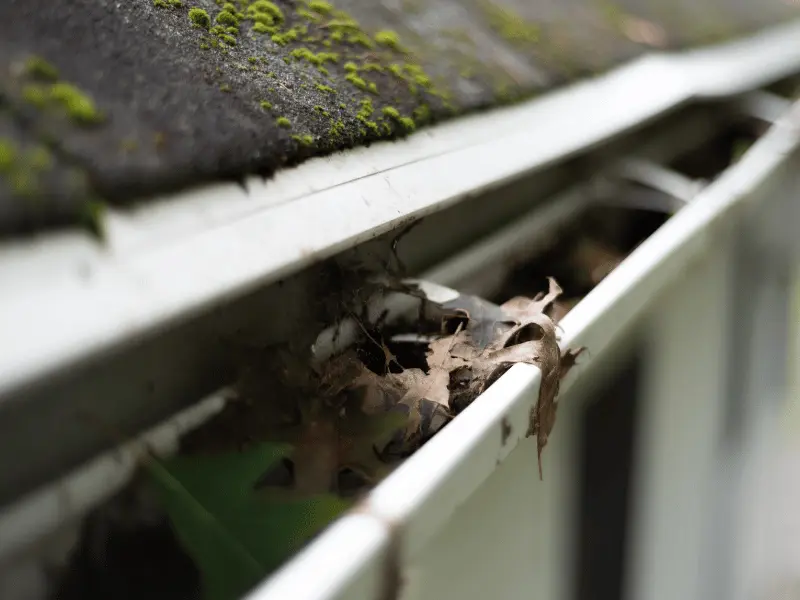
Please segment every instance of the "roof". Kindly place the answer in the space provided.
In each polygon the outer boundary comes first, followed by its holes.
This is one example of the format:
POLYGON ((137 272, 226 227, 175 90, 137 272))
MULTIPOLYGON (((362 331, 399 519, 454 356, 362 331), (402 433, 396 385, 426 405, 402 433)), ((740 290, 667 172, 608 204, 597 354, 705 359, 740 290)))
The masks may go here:
POLYGON ((701 45, 752 31, 794 15, 797 9, 780 0, 712 0, 665 3, 637 0, 615 3, 599 0, 339 0, 333 4, 320 0, 98 0, 6 0, 0 7, 0 234, 19 233, 58 224, 83 222, 96 226, 99 205, 137 202, 211 181, 240 180, 251 174, 267 175, 312 156, 402 135, 439 120, 528 97, 573 79, 602 71, 646 51, 701 45))

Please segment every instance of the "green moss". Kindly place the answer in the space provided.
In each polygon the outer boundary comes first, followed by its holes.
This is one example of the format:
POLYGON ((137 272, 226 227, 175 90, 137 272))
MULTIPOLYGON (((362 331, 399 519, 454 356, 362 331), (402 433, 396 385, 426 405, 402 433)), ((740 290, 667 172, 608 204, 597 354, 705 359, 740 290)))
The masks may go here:
POLYGON ((229 46, 236 46, 237 42, 236 38, 230 35, 225 34, 227 35, 223 35, 219 36, 221 41, 228 45, 229 46))
POLYGON ((49 151, 44 147, 38 147, 29 151, 26 155, 25 161, 33 170, 40 171, 44 171, 49 170, 52 166, 52 157, 49 151))
POLYGON ((177 8, 183 7, 182 0, 169 0, 170 7, 171 6, 177 8))
POLYGON ((40 109, 45 108, 49 100, 47 89, 39 85, 27 85, 23 87, 22 92, 23 99, 28 103, 40 109))
POLYGON ((95 123, 101 121, 103 117, 96 107, 92 99, 74 86, 66 83, 61 82, 53 84, 50 88, 49 95, 51 100, 61 105, 71 119, 77 122, 84 123, 95 123))
POLYGON ((430 113, 430 107, 426 104, 422 104, 415 109, 412 114, 413 114, 414 120, 418 123, 425 123, 429 121, 431 116, 430 113))
POLYGON ((276 76, 274 72, 268 72, 266 75, 267 78, 275 78, 276 76))
POLYGON ((269 25, 273 23, 282 24, 285 19, 283 12, 276 4, 267 0, 256 0, 256 1, 248 5, 246 11, 246 18, 254 18, 260 15, 262 19, 265 16, 269 18, 270 22, 265 24, 269 25))
POLYGON ((97 200, 88 200, 83 206, 81 213, 81 220, 86 228, 99 239, 103 239, 105 236, 104 220, 105 212, 105 205, 101 202, 97 200))
POLYGON ((333 11, 333 7, 331 3, 321 0, 312 0, 309 4, 309 9, 319 14, 324 15, 328 15, 333 11))
POLYGON ((300 8, 296 11, 299 16, 308 20, 312 22, 319 22, 322 18, 322 16, 310 11, 303 8, 300 8))
POLYGON ((360 102, 361 107, 355 118, 376 134, 380 133, 377 123, 369 119, 374 112, 374 108, 371 99, 364 99, 360 102))
POLYGON ((237 10, 234 4, 229 2, 227 2, 222 4, 222 10, 225 11, 232 13, 236 13, 238 11, 237 10))
POLYGON ((11 140, 0 138, 0 174, 8 175, 11 171, 16 161, 17 155, 16 145, 11 140))
POLYGON ((278 117, 275 122, 279 127, 284 128, 291 128, 291 122, 288 118, 281 116, 283 117, 278 117))
POLYGON ((236 36, 238 35, 239 31, 238 27, 230 26, 225 28, 225 31, 229 34, 236 36))
POLYGON ((390 64, 388 68, 389 72, 397 77, 403 79, 407 79, 403 69, 402 65, 394 63, 396 64, 390 64))
POLYGON ((409 117, 402 117, 397 121, 408 131, 413 131, 416 127, 415 121, 409 117))
POLYGON ((294 49, 290 53, 291 56, 298 60, 304 60, 321 69, 326 62, 336 63, 339 59, 339 55, 336 53, 324 52, 315 53, 307 48, 303 47, 294 49))
POLYGON ((155 7, 160 8, 169 8, 169 6, 166 0, 154 0, 153 4, 154 4, 155 7))
POLYGON ((224 10, 218 14, 215 21, 221 25, 226 26, 238 26, 239 22, 235 15, 232 13, 224 10))
POLYGON ((210 45, 207 43, 201 43, 200 45, 200 49, 203 50, 208 50, 210 49, 210 45))
POLYGON ((357 73, 359 69, 356 63, 352 62, 348 62, 344 64, 344 68, 346 72, 351 73, 357 73))
POLYGON ((374 71, 377 72, 385 72, 385 67, 378 63, 366 63, 362 65, 361 70, 368 72, 374 71))
POLYGON ((221 92, 230 93, 231 91, 231 86, 228 84, 221 84, 219 88, 221 92))
POLYGON ((336 120, 338 121, 333 122, 329 131, 329 135, 333 138, 338 138, 342 136, 346 132, 346 128, 344 122, 340 120, 336 120))
POLYGON ((258 58, 256 57, 252 57, 252 56, 247 59, 250 64, 257 64, 258 62, 258 58))
POLYGON ((336 91, 333 87, 322 84, 317 83, 315 86, 317 90, 328 93, 334 94, 338 93, 336 91))
POLYGON ((432 82, 430 78, 421 66, 416 64, 404 64, 404 70, 412 81, 421 87, 428 88, 432 87, 432 82))
POLYGON ((275 34, 271 36, 272 41, 280 46, 284 46, 290 42, 297 40, 301 34, 301 31, 299 27, 294 27, 284 32, 275 34))
POLYGON ((368 49, 372 49, 374 45, 371 38, 365 33, 361 32, 357 32, 349 35, 346 37, 346 41, 353 44, 360 45, 368 49))
POLYGON ((538 24, 528 22, 515 12, 507 8, 497 6, 489 1, 484 1, 482 5, 489 24, 501 37, 517 45, 529 45, 539 42, 541 30, 538 24))
POLYGON ((313 135, 307 134, 301 135, 291 135, 292 139, 293 139, 299 143, 304 146, 309 146, 313 145, 314 139, 313 135))
POLYGON ((340 102, 339 104, 339 108, 344 109, 348 108, 344 102, 340 102))
POLYGON ((271 110, 273 106, 269 101, 261 101, 260 104, 261 108, 265 110, 271 110))
POLYGON ((331 20, 326 24, 326 28, 331 32, 330 39, 337 42, 347 42, 353 44, 361 45, 367 48, 374 48, 373 40, 365 33, 361 29, 359 23, 344 11, 335 11, 336 18, 331 20))
POLYGON ((25 63, 25 70, 28 75, 34 78, 47 81, 57 81, 59 74, 56 68, 42 58, 37 56, 30 56, 25 63))
POLYGON ((276 34, 277 28, 273 26, 266 25, 257 21, 253 26, 253 31, 260 34, 276 34))
POLYGON ((411 131, 415 129, 415 123, 413 119, 409 117, 402 117, 397 109, 390 106, 382 108, 382 114, 386 117, 398 123, 408 131, 411 131))
POLYGON ((397 50, 401 50, 400 40, 399 36, 396 32, 388 30, 384 30, 376 33, 374 37, 375 41, 380 45, 388 47, 397 50))
POLYGON ((368 91, 377 94, 378 90, 376 84, 371 82, 368 82, 359 76, 355 73, 351 72, 346 75, 345 79, 361 90, 368 91))
POLYGON ((30 171, 23 169, 16 169, 8 176, 9 178, 11 187, 15 195, 24 198, 33 198, 37 193, 37 184, 30 171))

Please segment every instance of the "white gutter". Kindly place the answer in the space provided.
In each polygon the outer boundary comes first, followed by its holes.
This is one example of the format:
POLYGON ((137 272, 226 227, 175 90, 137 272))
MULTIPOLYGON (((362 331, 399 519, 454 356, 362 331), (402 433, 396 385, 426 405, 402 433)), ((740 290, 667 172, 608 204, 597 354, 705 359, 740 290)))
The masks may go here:
POLYGON ((381 144, 312 161, 279 174, 273 181, 249 180, 246 192, 235 185, 218 185, 183 193, 135 212, 110 211, 108 248, 101 248, 79 234, 63 234, 0 246, 0 338, 14 341, 14 351, 0 355, 0 399, 19 388, 117 347, 234 296, 260 286, 417 217, 436 212, 472 194, 542 168, 634 128, 693 99, 724 97, 757 87, 800 71, 800 22, 794 22, 741 41, 709 49, 674 55, 649 55, 597 79, 582 82, 520 105, 466 118, 423 131, 405 141, 381 144))
MULTIPOLYGON (((374 489, 357 512, 341 519, 314 543, 253 592, 247 600, 323 600, 388 597, 388 586, 395 586, 404 564, 440 531, 457 507, 463 504, 514 450, 527 426, 528 411, 537 396, 541 372, 528 365, 517 365, 385 480, 374 489)), ((800 103, 761 139, 746 155, 640 246, 561 321, 563 346, 585 345, 591 350, 562 385, 562 393, 591 368, 595 359, 625 334, 627 326, 640 316, 654 298, 719 240, 744 212, 767 199, 774 190, 775 178, 796 159, 800 140, 800 103)), ((484 254, 471 254, 478 261, 484 256, 491 260, 497 255, 494 248, 486 245, 484 254)), ((800 205, 791 205, 787 219, 800 218, 800 205)), ((491 267, 491 262, 472 265, 475 272, 491 267)))

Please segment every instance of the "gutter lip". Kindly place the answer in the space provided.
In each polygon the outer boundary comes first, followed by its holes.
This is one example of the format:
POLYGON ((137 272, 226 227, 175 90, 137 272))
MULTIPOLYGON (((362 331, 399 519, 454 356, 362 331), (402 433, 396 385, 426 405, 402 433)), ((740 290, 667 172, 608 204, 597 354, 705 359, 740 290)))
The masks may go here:
POLYGON ((425 130, 407 139, 312 160, 282 173, 273 181, 248 180, 247 190, 226 183, 184 192, 135 213, 110 211, 108 247, 99 247, 81 234, 71 233, 0 245, 0 337, 15 340, 15 351, 0 357, 0 401, 46 377, 68 369, 238 295, 262 286, 407 222, 452 205, 469 196, 543 168, 613 138, 693 100, 726 98, 800 71, 800 47, 793 43, 800 34, 800 19, 721 46, 675 54, 650 54, 594 79, 582 81, 520 105, 471 116, 425 130))

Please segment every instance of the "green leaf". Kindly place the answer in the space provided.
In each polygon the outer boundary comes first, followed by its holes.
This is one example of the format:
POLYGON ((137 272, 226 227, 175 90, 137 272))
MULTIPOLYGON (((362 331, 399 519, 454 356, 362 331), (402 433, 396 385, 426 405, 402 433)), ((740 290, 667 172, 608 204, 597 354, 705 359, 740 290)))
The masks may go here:
POLYGON ((202 573, 205 600, 236 600, 279 566, 310 538, 348 508, 347 502, 333 495, 323 495, 298 499, 253 490, 254 483, 278 460, 289 452, 287 445, 261 444, 244 452, 205 456, 177 457, 161 463, 155 460, 149 462, 148 469, 179 539, 202 573))

